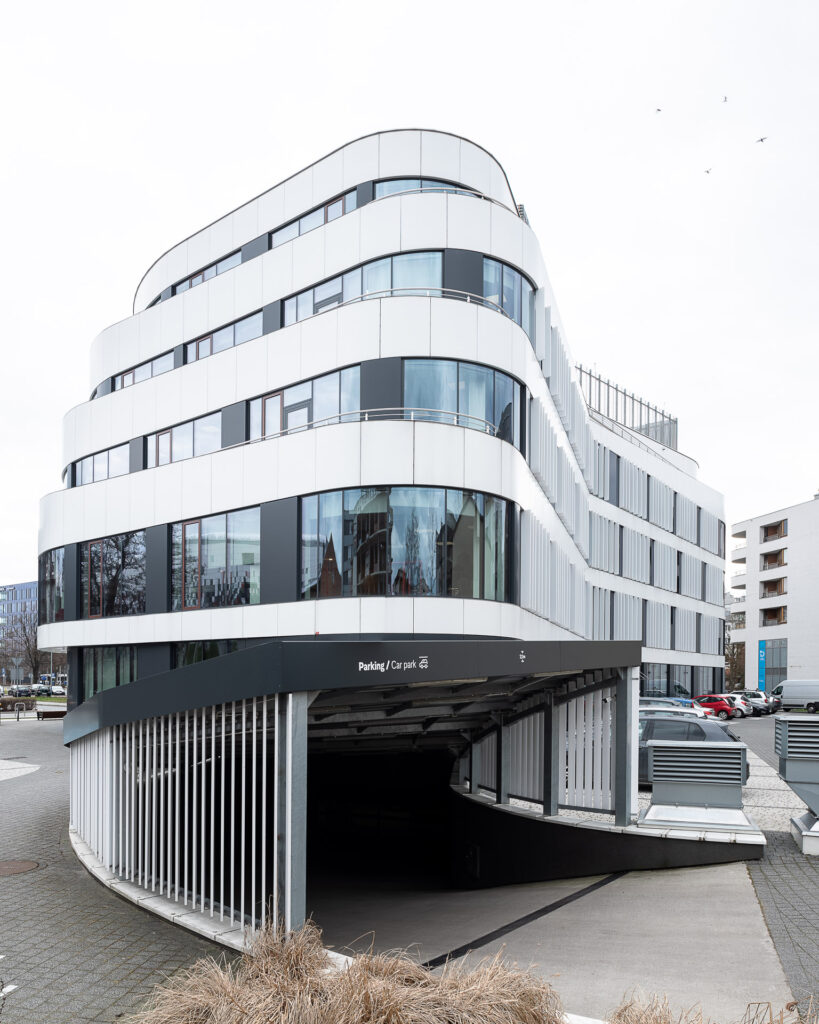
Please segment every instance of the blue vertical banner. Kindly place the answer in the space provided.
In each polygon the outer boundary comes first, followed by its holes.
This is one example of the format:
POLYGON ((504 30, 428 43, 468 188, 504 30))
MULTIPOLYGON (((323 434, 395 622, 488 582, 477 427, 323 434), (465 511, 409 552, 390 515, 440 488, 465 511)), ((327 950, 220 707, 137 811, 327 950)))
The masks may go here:
POLYGON ((763 640, 759 640, 758 667, 758 687, 761 691, 765 690, 766 647, 765 646, 766 642, 763 640))

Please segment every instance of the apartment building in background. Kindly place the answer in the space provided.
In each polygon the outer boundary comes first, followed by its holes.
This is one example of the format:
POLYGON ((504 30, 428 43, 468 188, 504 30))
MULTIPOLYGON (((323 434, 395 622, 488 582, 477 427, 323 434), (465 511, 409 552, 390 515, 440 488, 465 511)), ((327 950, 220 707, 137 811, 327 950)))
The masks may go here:
POLYGON ((731 530, 735 545, 730 555, 732 573, 729 583, 736 599, 731 606, 729 625, 731 644, 741 645, 740 660, 745 665, 745 685, 769 690, 786 678, 797 679, 819 679, 819 611, 816 600, 816 582, 819 577, 819 497, 819 493, 812 500, 736 523, 731 530))
POLYGON ((30 676, 31 671, 25 659, 21 631, 26 630, 31 631, 32 624, 36 629, 38 606, 38 585, 36 580, 0 586, 0 685, 23 681, 30 676))

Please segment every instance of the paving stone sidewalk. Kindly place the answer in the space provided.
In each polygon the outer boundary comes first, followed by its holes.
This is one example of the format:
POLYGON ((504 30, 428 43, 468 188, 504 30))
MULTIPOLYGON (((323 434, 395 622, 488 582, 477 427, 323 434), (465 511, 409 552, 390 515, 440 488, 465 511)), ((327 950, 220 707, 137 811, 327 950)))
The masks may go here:
POLYGON ((815 1010, 819 999, 819 857, 804 856, 799 850, 788 831, 791 817, 804 812, 805 806, 777 775, 773 743, 774 717, 732 723, 731 727, 756 756, 750 758, 751 776, 744 793, 746 810, 764 831, 768 842, 765 857, 760 861, 749 863, 748 868, 770 933, 795 999, 799 1001, 800 1011, 806 1012, 813 997, 815 1010))
POLYGON ((68 752, 62 744, 62 721, 3 721, 0 727, 0 760, 40 766, 26 775, 0 778, 0 860, 35 860, 40 867, 26 873, 0 877, 0 985, 16 985, 0 1011, 1 1024, 85 1024, 92 1021, 115 1024, 142 1005, 155 984, 203 955, 223 955, 220 948, 134 907, 100 885, 80 866, 68 837, 68 752))

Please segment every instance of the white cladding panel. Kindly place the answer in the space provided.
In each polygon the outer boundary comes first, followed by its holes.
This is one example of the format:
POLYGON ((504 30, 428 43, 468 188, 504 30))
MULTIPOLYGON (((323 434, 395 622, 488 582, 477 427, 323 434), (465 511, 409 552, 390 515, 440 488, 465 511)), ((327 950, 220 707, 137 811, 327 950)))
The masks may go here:
POLYGON ((688 609, 676 608, 675 615, 674 649, 678 651, 696 652, 696 639, 697 617, 696 612, 688 609))
POLYGON ((686 553, 682 553, 680 557, 680 593, 685 596, 701 599, 702 594, 702 561, 686 553))
POLYGON ((674 507, 674 492, 672 488, 655 477, 651 475, 649 485, 649 521, 668 531, 673 531, 674 507))
POLYGON ((677 592, 678 562, 678 553, 676 549, 655 539, 653 543, 654 561, 653 567, 654 577, 654 586, 668 591, 677 592))

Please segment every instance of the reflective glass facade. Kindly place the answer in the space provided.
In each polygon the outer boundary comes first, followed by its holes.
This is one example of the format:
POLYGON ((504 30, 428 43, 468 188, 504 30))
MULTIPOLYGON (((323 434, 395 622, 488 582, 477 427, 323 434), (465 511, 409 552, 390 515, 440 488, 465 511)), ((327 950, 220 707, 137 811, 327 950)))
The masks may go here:
POLYGON ((301 595, 303 599, 346 596, 442 596, 509 601, 511 573, 508 538, 515 506, 502 499, 476 492, 440 488, 394 487, 353 489, 323 493, 301 499, 301 595))
POLYGON ((453 417, 459 425, 488 432, 515 445, 519 450, 521 446, 521 413, 523 386, 507 375, 487 367, 471 363, 431 359, 405 359, 404 364, 404 402, 406 418, 453 422, 453 417), (443 417, 442 412, 456 415, 443 417))
POLYGON ((258 604, 260 599, 260 510, 257 506, 228 513, 178 523, 171 525, 171 611, 253 604, 258 604))
POLYGON ((64 547, 59 547, 46 552, 39 556, 38 571, 38 618, 39 624, 44 624, 63 621, 64 617, 64 547))
POLYGON ((140 530, 132 533, 110 536, 80 545, 80 609, 82 618, 93 618, 137 614, 145 611, 145 532, 140 530))

